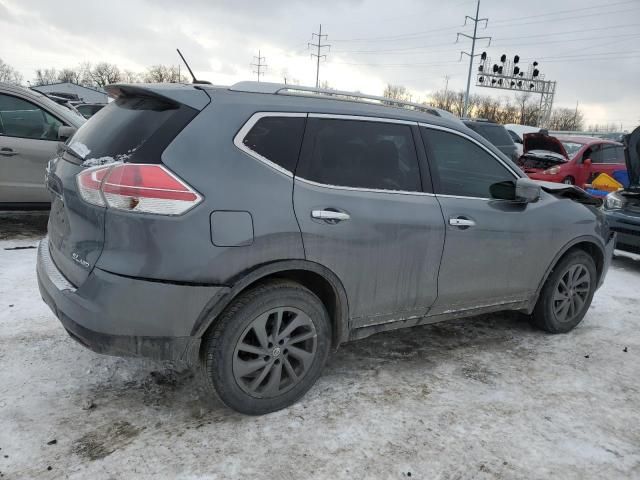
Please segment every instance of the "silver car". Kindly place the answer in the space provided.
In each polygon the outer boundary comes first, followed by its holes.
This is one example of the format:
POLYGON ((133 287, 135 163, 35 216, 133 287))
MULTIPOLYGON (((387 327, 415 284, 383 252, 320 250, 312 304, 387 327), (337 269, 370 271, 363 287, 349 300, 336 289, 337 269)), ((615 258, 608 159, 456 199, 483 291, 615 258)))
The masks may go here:
POLYGON ((56 155, 59 142, 65 140, 86 121, 82 116, 60 105, 38 92, 13 85, 0 83, 0 208, 31 207, 50 204, 50 197, 44 183, 46 163, 56 155))

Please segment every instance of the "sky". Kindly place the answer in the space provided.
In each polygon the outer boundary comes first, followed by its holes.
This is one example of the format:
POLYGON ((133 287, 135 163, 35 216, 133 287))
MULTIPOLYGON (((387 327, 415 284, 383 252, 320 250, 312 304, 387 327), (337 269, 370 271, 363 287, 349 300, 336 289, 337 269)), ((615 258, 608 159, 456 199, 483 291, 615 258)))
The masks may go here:
MULTIPOLYGON (((432 92, 442 89, 464 90, 470 60, 459 52, 470 51, 471 41, 463 37, 456 44, 456 32, 473 35, 473 24, 464 25, 466 14, 474 18, 477 0, 325 0, 319 3, 300 0, 135 0, 100 2, 85 0, 0 0, 0 58, 21 72, 26 80, 34 79, 35 69, 72 67, 84 62, 111 62, 126 70, 141 71, 154 64, 179 65, 175 47, 181 48, 198 77, 222 85, 257 79, 252 64, 259 49, 268 66, 260 80, 315 85, 316 63, 308 44, 321 23, 326 45, 320 67, 320 82, 326 81, 333 88, 381 95, 386 84, 405 85, 417 101, 426 100, 432 92)), ((640 0, 530 0, 481 0, 479 17, 488 19, 486 29, 482 23, 477 35, 491 37, 491 42, 478 40, 475 53, 485 52, 496 61, 503 53, 511 58, 518 54, 524 66, 536 59, 546 79, 558 81, 554 107, 581 108, 587 124, 616 123, 629 130, 640 124, 640 0)), ((516 93, 477 87, 472 83, 472 93, 514 97, 516 93)))

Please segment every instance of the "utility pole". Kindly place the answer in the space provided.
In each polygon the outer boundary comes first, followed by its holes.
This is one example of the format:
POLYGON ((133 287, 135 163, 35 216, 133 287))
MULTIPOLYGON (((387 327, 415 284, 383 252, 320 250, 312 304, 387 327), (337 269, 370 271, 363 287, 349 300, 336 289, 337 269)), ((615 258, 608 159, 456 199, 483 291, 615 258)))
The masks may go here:
POLYGON ((445 82, 445 86, 444 93, 445 101, 447 96, 448 90, 448 85, 450 77, 448 74, 444 76, 445 82))
POLYGON ((260 76, 265 74, 262 72, 262 68, 266 68, 268 66, 263 62, 265 61, 265 57, 261 56, 261 52, 259 49, 258 54, 258 56, 254 56, 254 62, 256 62, 257 63, 252 63, 250 64, 251 66, 257 68, 252 72, 257 74, 257 80, 259 83, 260 79, 260 76))
POLYGON ((463 55, 470 56, 468 76, 463 108, 462 117, 466 117, 469 100, 470 83, 473 66, 474 57, 479 55, 475 55, 475 46, 476 40, 488 39, 488 47, 491 43, 491 37, 477 37, 477 31, 478 23, 484 22, 484 28, 487 28, 488 18, 479 18, 479 14, 480 0, 477 0, 477 5, 475 17, 465 16, 465 21, 464 26, 467 26, 467 20, 471 20, 474 25, 473 37, 463 33, 457 33, 456 44, 461 36, 468 38, 472 40, 472 46, 471 53, 461 51, 460 58, 461 61, 463 55))
POLYGON ((316 57, 317 62, 316 71, 316 88, 320 87, 319 86, 319 73, 320 59, 325 58, 326 60, 327 55, 321 53, 323 48, 330 48, 331 45, 321 43, 325 39, 329 36, 322 33, 322 25, 320 24, 318 33, 312 33, 312 42, 315 36, 317 39, 317 44, 309 42, 308 44, 308 48, 312 46, 317 48, 317 53, 311 53, 311 58, 316 57))
POLYGON ((577 121, 578 111, 579 101, 577 101, 574 115, 573 124, 573 130, 576 131, 577 129, 577 121))

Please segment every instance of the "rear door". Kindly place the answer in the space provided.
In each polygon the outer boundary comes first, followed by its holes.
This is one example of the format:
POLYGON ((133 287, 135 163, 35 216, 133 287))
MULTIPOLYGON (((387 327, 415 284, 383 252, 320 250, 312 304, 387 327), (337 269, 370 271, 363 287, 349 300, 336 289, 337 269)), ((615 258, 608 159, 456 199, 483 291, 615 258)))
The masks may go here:
POLYGON ((31 102, 16 96, 0 93, 0 203, 46 203, 50 201, 45 185, 45 170, 47 162, 56 155, 58 140, 58 128, 64 123, 43 109, 31 102))
POLYGON ((340 278, 347 292, 351 318, 355 327, 424 315, 437 297, 437 275, 444 239, 443 216, 437 201, 430 191, 430 181, 426 172, 420 170, 418 158, 424 154, 421 144, 416 148, 415 138, 419 135, 415 123, 362 117, 310 114, 294 183, 294 208, 302 233, 306 258, 330 269, 340 278))

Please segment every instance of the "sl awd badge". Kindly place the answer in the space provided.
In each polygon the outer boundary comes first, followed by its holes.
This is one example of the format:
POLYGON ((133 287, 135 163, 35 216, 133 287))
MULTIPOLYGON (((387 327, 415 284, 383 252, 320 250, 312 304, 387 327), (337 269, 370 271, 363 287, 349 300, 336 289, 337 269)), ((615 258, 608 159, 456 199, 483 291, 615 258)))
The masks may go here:
POLYGON ((79 256, 77 253, 73 252, 72 255, 73 260, 85 268, 89 268, 90 265, 89 262, 79 256))

